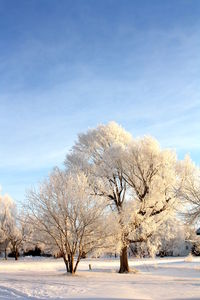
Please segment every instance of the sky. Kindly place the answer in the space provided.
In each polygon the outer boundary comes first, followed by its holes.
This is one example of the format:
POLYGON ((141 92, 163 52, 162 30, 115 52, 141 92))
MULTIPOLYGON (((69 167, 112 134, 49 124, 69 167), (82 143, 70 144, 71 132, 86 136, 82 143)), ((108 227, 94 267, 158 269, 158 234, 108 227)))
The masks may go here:
POLYGON ((158 139, 162 147, 175 149, 181 160, 188 152, 197 165, 200 161, 200 0, 168 0, 164 1, 144 0, 37 0, 0 0, 0 155, 0 183, 3 194, 8 193, 16 202, 23 202, 27 190, 45 178, 55 165, 62 166, 66 155, 77 138, 78 133, 83 132, 100 124, 115 121, 131 132, 134 137, 151 135, 158 139))

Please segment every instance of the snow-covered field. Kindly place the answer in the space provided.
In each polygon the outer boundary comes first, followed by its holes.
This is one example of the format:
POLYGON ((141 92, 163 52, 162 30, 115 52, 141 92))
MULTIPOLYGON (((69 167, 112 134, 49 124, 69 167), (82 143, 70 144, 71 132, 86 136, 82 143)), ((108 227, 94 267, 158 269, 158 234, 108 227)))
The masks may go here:
POLYGON ((10 300, 15 299, 27 299, 31 300, 36 299, 116 299, 193 299, 200 299, 200 258, 193 258, 192 261, 183 258, 155 259, 157 260, 148 259, 140 260, 134 259, 130 260, 130 266, 139 270, 137 274, 132 273, 128 274, 117 274, 118 264, 118 260, 106 260, 99 259, 83 260, 80 265, 76 276, 70 276, 66 274, 62 259, 39 259, 25 258, 27 259, 16 261, 0 261, 0 299, 10 300), (90 263, 92 266, 92 270, 87 269, 90 263))

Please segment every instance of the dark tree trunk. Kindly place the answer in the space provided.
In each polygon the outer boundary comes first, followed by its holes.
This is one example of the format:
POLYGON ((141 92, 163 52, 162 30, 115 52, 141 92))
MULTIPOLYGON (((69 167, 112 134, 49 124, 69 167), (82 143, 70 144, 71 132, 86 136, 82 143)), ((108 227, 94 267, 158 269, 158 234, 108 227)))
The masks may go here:
POLYGON ((64 255, 63 254, 63 258, 66 268, 67 272, 69 272, 69 263, 67 259, 66 259, 64 255))
POLYGON ((15 255, 15 260, 18 260, 19 254, 17 247, 16 246, 15 255))
POLYGON ((69 272, 72 274, 74 274, 74 259, 73 255, 70 255, 69 268, 69 272))
POLYGON ((129 271, 128 259, 127 252, 127 246, 125 246, 121 249, 120 258, 120 266, 119 273, 128 273, 129 271))
POLYGON ((67 273, 71 273, 72 275, 74 274, 76 269, 74 267, 74 256, 70 254, 69 256, 68 254, 68 258, 67 260, 63 254, 63 260, 64 260, 67 272, 67 273))
POLYGON ((15 255, 15 260, 18 260, 19 255, 18 254, 18 250, 16 248, 15 255))
POLYGON ((76 263, 74 269, 74 274, 76 272, 78 265, 81 259, 81 254, 79 253, 76 263))
POLYGON ((7 248, 5 248, 4 253, 5 260, 7 260, 7 248))

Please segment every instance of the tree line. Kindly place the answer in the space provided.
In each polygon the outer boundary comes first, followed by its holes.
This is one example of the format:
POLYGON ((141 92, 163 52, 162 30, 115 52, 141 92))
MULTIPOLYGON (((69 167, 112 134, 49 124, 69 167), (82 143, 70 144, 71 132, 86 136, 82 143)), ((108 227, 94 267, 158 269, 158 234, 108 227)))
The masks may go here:
MULTIPOLYGON (((181 211, 182 215, 186 221, 194 223, 200 216, 200 190, 199 169, 187 155, 183 161, 178 159, 175 152, 169 149, 162 149, 159 144, 154 138, 147 136, 140 138, 133 138, 131 134, 114 122, 104 125, 100 125, 79 135, 77 140, 71 150, 67 155, 62 169, 55 167, 49 176, 35 188, 28 191, 24 205, 24 217, 17 222, 21 225, 20 235, 8 228, 15 228, 14 220, 12 225, 5 225, 5 217, 3 203, 10 203, 5 199, 0 201, 0 238, 5 244, 9 229, 15 238, 18 236, 18 244, 25 240, 33 240, 42 243, 52 251, 59 251, 64 261, 67 272, 74 274, 82 257, 90 253, 120 253, 120 264, 119 273, 129 272, 128 255, 128 250, 135 245, 148 245, 151 250, 156 246, 155 240, 160 243, 162 234, 161 230, 166 225, 181 211)), ((12 237, 8 237, 7 242, 11 243, 12 237)), ((170 230, 165 233, 169 234, 170 230)))

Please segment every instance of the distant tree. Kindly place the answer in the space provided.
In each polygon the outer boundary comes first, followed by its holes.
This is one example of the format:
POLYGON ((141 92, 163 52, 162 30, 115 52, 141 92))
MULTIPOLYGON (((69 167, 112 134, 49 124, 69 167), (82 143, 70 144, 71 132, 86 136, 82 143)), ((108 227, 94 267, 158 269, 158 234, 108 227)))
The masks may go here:
POLYGON ((42 255, 42 251, 40 247, 38 245, 34 245, 36 246, 31 249, 27 250, 24 252, 24 256, 41 256, 42 255))
POLYGON ((13 232, 14 232, 16 224, 16 206, 14 202, 9 195, 3 195, 5 196, 0 195, 0 238, 1 248, 3 248, 5 256, 5 259, 7 259, 7 250, 10 244, 10 237, 13 232))
POLYGON ((155 255, 166 256, 182 256, 187 255, 191 251, 192 245, 191 237, 190 232, 192 229, 185 225, 183 221, 179 220, 175 214, 170 217, 164 222, 159 227, 146 242, 143 242, 138 245, 138 254, 143 254, 140 256, 147 256, 154 257, 155 255))
POLYGON ((185 219, 186 218, 187 223, 193 224, 200 221, 200 168, 194 164, 191 160, 189 156, 186 156, 186 157, 181 163, 179 167, 182 174, 183 180, 179 190, 179 196, 182 201, 182 203, 184 206, 184 210, 183 210, 185 219))
POLYGON ((28 221, 28 217, 23 213, 22 212, 19 214, 17 214, 16 218, 16 222, 11 231, 8 237, 10 241, 11 249, 12 253, 15 258, 15 260, 18 260, 20 250, 24 249, 25 245, 30 241, 32 233, 33 230, 28 221))
POLYGON ((18 214, 16 205, 10 196, 6 195, 4 196, 0 196, 0 230, 1 248, 3 248, 5 255, 5 259, 7 259, 7 251, 9 247, 15 258, 15 260, 17 260, 19 255, 19 252, 22 248, 24 244, 28 239, 30 235, 30 226, 28 226, 27 221, 27 220, 24 214, 18 214))

